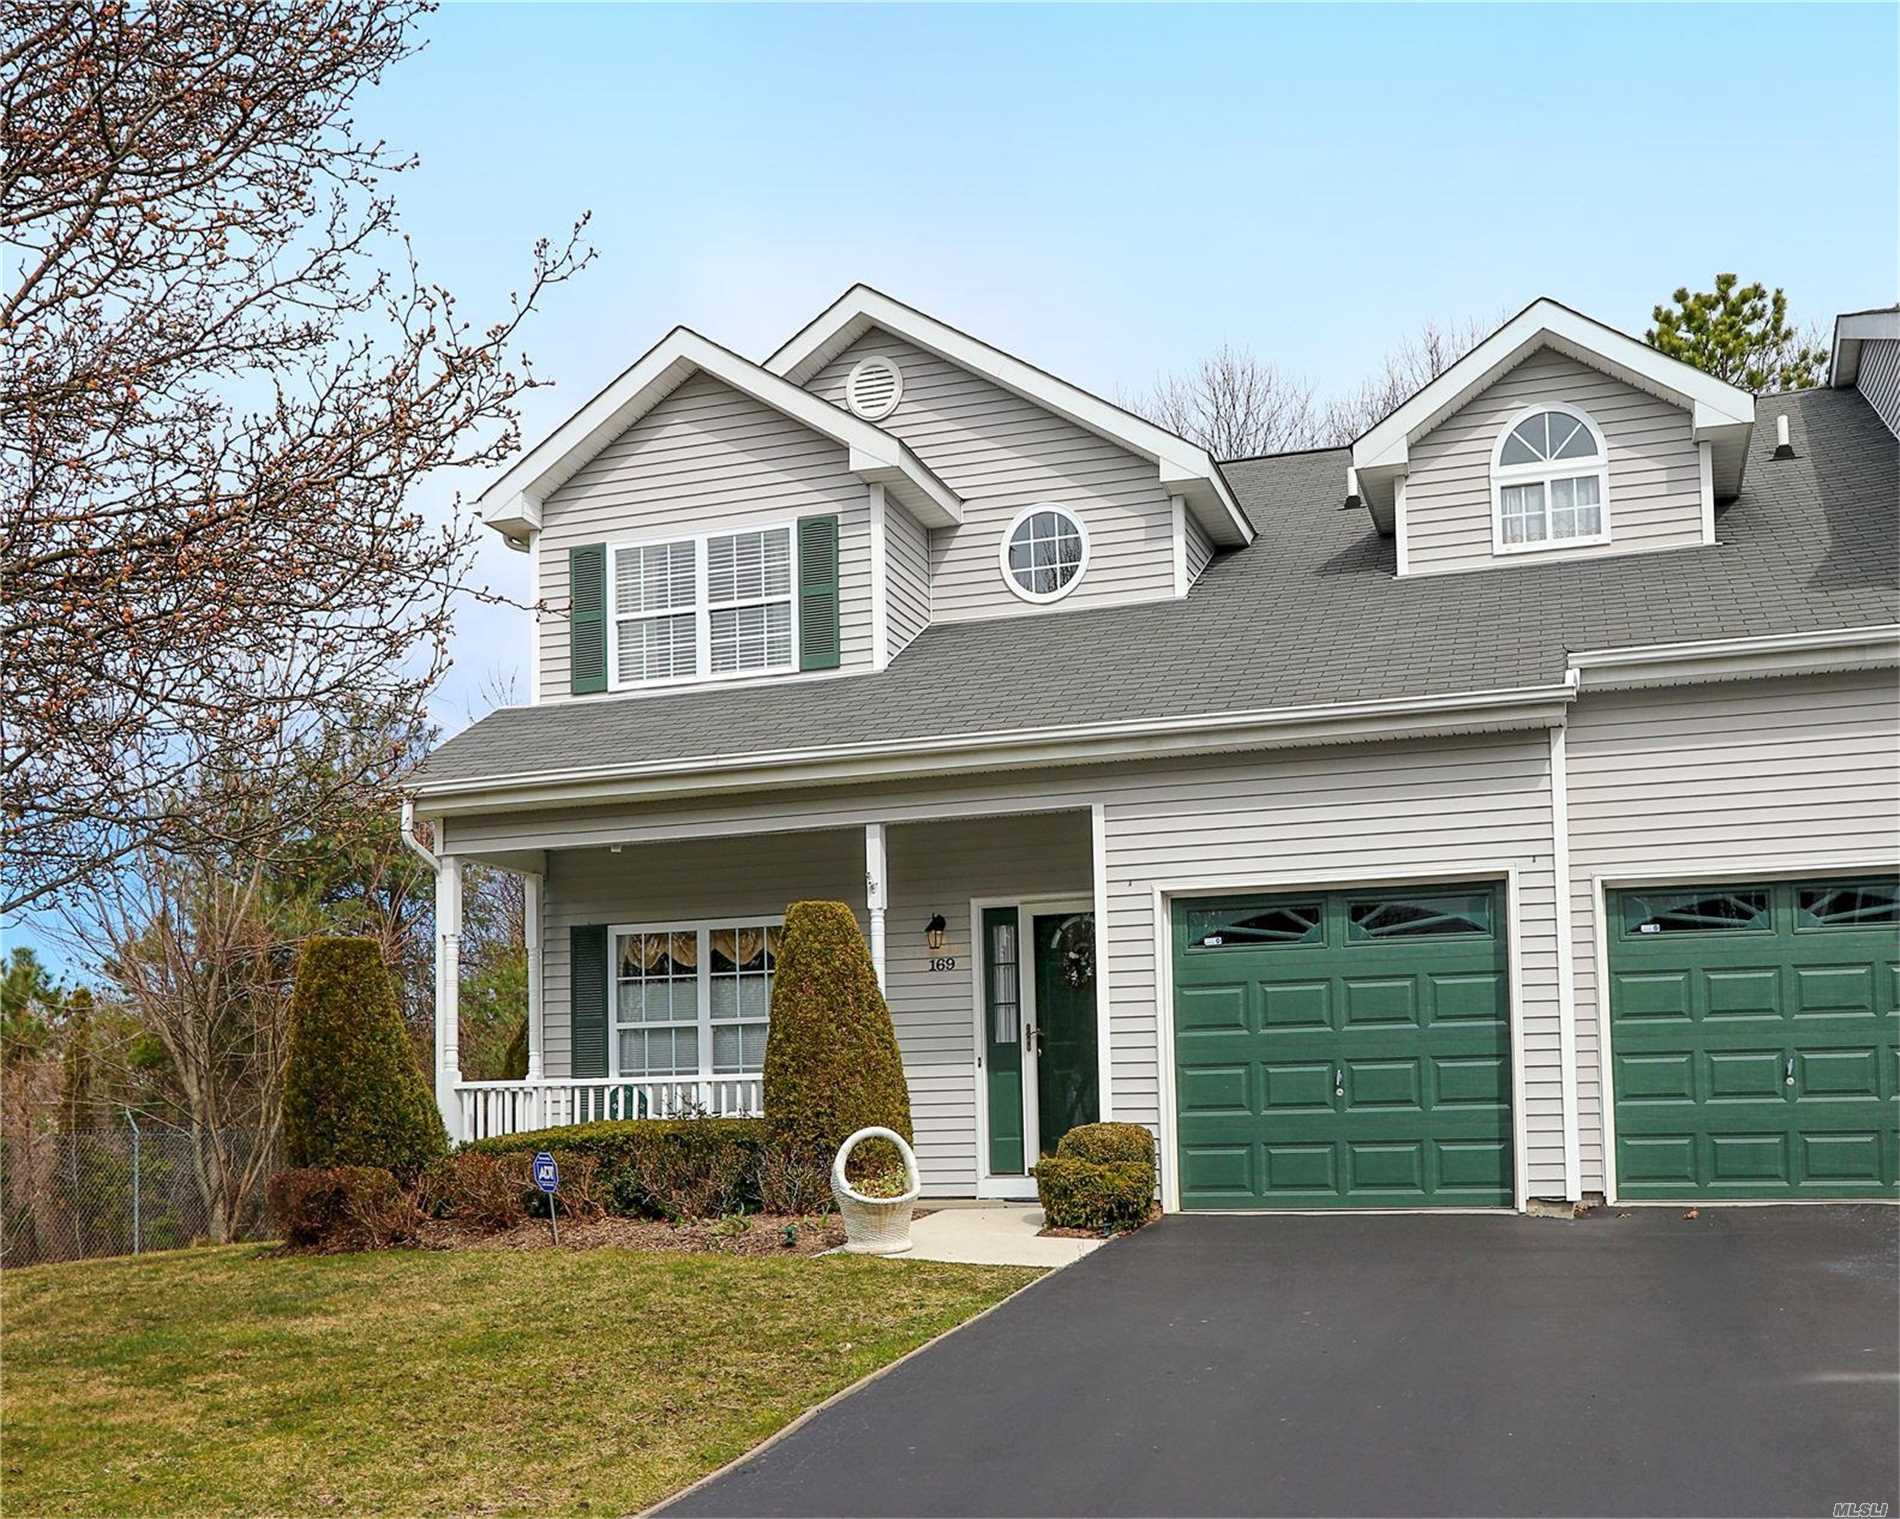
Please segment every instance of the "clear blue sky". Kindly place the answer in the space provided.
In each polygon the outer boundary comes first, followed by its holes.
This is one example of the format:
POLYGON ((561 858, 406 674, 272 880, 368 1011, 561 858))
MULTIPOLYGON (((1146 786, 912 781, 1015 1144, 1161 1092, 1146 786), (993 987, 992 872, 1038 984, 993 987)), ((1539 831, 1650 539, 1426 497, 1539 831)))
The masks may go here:
MULTIPOLYGON (((678 321, 758 358, 860 278, 1106 395, 1138 388, 1223 341, 1244 344, 1329 393, 1352 386, 1421 321, 1497 316, 1545 293, 1635 332, 1675 286, 1728 269, 1787 288, 1799 324, 1895 299, 1900 88, 1894 7, 747 7, 449 6, 424 22, 429 45, 360 104, 359 123, 423 159, 394 186, 424 268, 481 317, 519 280, 531 242, 591 208, 599 263, 554 298, 527 341, 540 372, 559 386, 529 398, 523 428, 533 442, 678 321)), ((435 716, 451 730, 482 709, 484 682, 513 674, 525 698, 526 613, 470 606, 435 716)), ((498 589, 526 598, 526 558, 485 548, 480 569, 498 589)))
MULTIPOLYGON (((360 119, 424 160, 398 190, 425 267, 479 310, 519 273, 529 240, 590 207, 600 262, 555 299, 527 345, 555 389, 533 397, 524 417, 532 441, 678 321, 758 358, 852 282, 861 278, 1101 392, 1134 389, 1224 340, 1245 344, 1328 392, 1352 385, 1426 318, 1492 317, 1545 292, 1634 332, 1675 286, 1728 269, 1786 287, 1800 324, 1895 299, 1900 88, 1894 7, 573 7, 448 5, 426 23, 430 44, 365 104, 360 119)), ((492 670, 523 670, 524 614, 471 611, 437 715, 459 725, 492 670)), ((526 595, 525 558, 494 549, 482 567, 498 587, 526 595)))

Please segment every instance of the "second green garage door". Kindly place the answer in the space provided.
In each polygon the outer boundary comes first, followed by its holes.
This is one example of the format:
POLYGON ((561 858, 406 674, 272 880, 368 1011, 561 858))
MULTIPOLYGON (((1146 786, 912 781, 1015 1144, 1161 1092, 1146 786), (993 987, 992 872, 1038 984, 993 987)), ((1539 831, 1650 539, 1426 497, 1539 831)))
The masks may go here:
POLYGON ((1617 1193, 1622 1199, 1762 1199, 1894 1197, 1900 1162, 1900 882, 1888 878, 1735 883, 1609 893, 1607 924, 1617 1193))
POLYGON ((1512 1201, 1508 964, 1502 894, 1496 887, 1451 886, 1395 892, 1333 892, 1177 901, 1173 909, 1174 1048, 1180 1202, 1182 1208, 1509 1206, 1512 1201))

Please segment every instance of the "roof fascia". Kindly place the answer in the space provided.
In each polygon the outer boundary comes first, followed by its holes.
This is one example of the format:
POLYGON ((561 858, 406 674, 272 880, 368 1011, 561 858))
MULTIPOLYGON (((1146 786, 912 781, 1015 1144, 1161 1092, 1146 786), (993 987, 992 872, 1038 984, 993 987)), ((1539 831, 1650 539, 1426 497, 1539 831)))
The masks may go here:
POLYGON ((1409 447, 1538 347, 1550 345, 1647 389, 1690 411, 1696 440, 1732 441, 1740 428, 1752 429, 1755 417, 1754 396, 1546 297, 1537 299, 1354 442, 1351 462, 1361 488, 1385 486, 1409 467, 1409 447))
POLYGON ((599 766, 541 775, 477 777, 414 787, 418 805, 431 815, 486 812, 785 786, 902 779, 990 770, 1109 762, 1175 755, 1380 740, 1437 733, 1492 731, 1559 724, 1576 687, 1568 680, 1559 685, 1154 720, 1138 720, 995 734, 967 734, 744 756, 704 756, 648 765, 599 766))
POLYGON ((1569 666, 1583 690, 1616 690, 1883 668, 1900 665, 1900 624, 1575 652, 1569 656, 1569 666))
POLYGON ((928 527, 956 526, 962 519, 962 502, 904 443, 876 426, 828 403, 690 329, 678 326, 486 488, 476 500, 486 523, 507 536, 539 530, 545 499, 612 441, 693 375, 704 372, 848 449, 848 467, 865 480, 901 486, 914 515, 928 527))
POLYGON ((1250 543, 1255 532, 1209 453, 1191 443, 1099 397, 868 286, 855 285, 799 331, 766 360, 766 368, 802 386, 829 359, 871 327, 887 330, 942 358, 988 378, 996 384, 1156 464, 1163 488, 1182 496, 1215 543, 1226 548, 1250 543))
POLYGON ((1900 340, 1900 308, 1841 314, 1836 318, 1829 367, 1829 383, 1832 388, 1851 387, 1857 379, 1861 343, 1871 340, 1900 340))

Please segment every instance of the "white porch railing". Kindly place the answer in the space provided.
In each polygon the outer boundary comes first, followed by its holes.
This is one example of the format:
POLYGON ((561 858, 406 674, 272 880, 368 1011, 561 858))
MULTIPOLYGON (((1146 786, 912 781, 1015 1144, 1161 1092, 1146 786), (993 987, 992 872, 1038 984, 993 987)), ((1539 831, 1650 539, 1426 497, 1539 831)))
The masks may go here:
POLYGON ((536 1081, 466 1082, 455 1084, 460 1123, 456 1139, 465 1141, 608 1120, 679 1118, 697 1113, 721 1117, 760 1116, 763 1111, 760 1076, 641 1079, 621 1078, 546 1078, 536 1081))

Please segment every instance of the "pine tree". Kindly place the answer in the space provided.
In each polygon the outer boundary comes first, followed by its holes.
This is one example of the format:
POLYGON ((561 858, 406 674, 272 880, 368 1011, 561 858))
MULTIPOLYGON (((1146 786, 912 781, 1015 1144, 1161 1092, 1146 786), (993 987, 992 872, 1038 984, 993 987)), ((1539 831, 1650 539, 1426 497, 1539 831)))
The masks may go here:
POLYGON ((1800 342, 1787 320, 1787 300, 1783 289, 1768 290, 1759 282, 1740 287, 1735 273, 1718 273, 1714 292, 1691 292, 1685 285, 1672 294, 1673 306, 1659 305, 1653 309, 1654 327, 1645 333, 1645 341, 1662 353, 1684 361, 1728 383, 1761 394, 1809 388, 1819 385, 1828 354, 1821 345, 1800 342))

